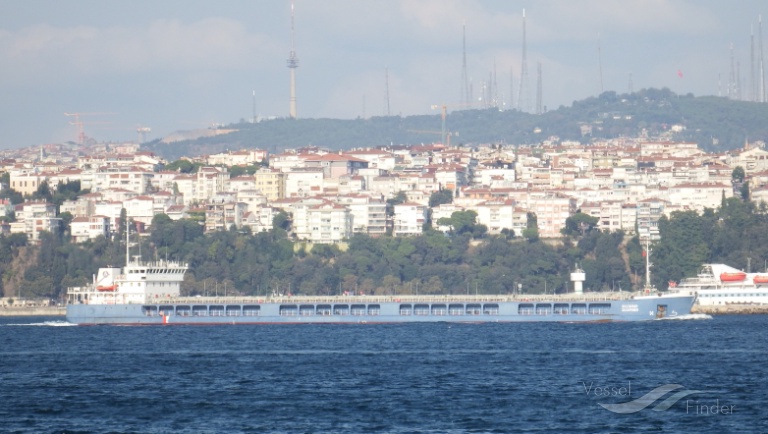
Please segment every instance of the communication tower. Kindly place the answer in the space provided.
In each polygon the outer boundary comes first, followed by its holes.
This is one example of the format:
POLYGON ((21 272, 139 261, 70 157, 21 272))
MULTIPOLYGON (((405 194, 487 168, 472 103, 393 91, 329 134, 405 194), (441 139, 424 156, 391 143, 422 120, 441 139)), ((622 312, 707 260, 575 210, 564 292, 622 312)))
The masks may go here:
POLYGON ((530 104, 528 92, 528 76, 526 30, 526 20, 525 9, 523 9, 522 19, 523 29, 522 52, 521 72, 520 79, 520 88, 518 94, 518 109, 525 111, 529 111, 530 107, 529 106, 530 104))
POLYGON ((294 11, 294 4, 292 0, 291 5, 291 48, 287 62, 287 66, 290 70, 290 99, 289 101, 290 117, 296 120, 297 116, 296 99, 296 94, 295 71, 299 64, 295 49, 294 11))

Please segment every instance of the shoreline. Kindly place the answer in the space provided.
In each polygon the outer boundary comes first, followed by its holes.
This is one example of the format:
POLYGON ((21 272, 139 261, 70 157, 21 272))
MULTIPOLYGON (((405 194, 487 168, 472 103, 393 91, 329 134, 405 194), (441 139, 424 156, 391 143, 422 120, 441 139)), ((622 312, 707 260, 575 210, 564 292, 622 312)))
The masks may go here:
MULTIPOLYGON (((711 305, 704 306, 696 305, 691 309, 691 314, 726 315, 751 315, 768 314, 768 305, 750 305, 721 305, 717 306, 711 305)), ((66 316, 66 307, 57 307, 0 307, 0 317, 13 316, 66 316)))
POLYGON ((66 316, 66 307, 0 307, 0 317, 21 316, 66 316))
POLYGON ((691 310, 692 314, 726 315, 751 315, 768 314, 768 305, 748 304, 733 304, 729 305, 707 305, 703 306, 699 305, 695 305, 691 310))

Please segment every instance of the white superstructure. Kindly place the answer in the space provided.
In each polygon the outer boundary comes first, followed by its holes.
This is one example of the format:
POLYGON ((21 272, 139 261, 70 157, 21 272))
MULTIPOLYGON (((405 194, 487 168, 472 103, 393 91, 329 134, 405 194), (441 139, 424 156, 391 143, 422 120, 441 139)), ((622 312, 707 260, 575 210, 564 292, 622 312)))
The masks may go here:
POLYGON ((144 303, 177 297, 181 295, 180 286, 188 267, 184 264, 166 261, 143 263, 137 262, 126 265, 123 269, 111 267, 100 268, 98 274, 94 276, 92 285, 87 287, 77 287, 69 288, 67 294, 69 303, 102 304, 127 304, 144 303))
POLYGON ((180 286, 189 265, 173 261, 159 261, 142 263, 138 255, 132 263, 130 260, 130 225, 126 231, 126 264, 123 268, 111 267, 100 268, 97 275, 93 276, 92 286, 84 287, 72 287, 67 289, 67 304, 76 304, 102 305, 109 304, 137 304, 151 302, 159 302, 164 299, 170 299, 181 295, 180 286))
POLYGON ((695 277, 683 279, 680 283, 670 282, 670 287, 685 292, 689 292, 698 296, 698 305, 758 304, 768 304, 768 272, 748 273, 724 264, 705 264, 699 274, 695 277))

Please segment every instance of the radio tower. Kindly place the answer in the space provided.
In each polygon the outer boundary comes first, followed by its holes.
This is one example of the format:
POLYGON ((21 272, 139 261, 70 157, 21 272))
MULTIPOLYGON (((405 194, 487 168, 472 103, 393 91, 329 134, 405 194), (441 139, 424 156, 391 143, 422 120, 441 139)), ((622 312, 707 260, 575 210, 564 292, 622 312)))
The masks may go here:
POLYGON ((290 112, 290 118, 297 119, 296 98, 295 69, 299 67, 299 62, 295 50, 294 20, 294 4, 292 0, 291 5, 291 48, 287 62, 287 66, 290 70, 290 98, 289 102, 290 112))
POLYGON ((758 32, 758 69, 759 91, 759 102, 766 102, 765 78, 764 71, 763 45, 762 26, 762 20, 761 15, 759 15, 758 32))
POLYGON ((520 89, 518 93, 518 109, 525 111, 529 109, 528 80, 527 54, 526 39, 526 30, 525 9, 523 9, 522 21, 523 25, 522 57, 520 83, 520 89))
POLYGON ((736 99, 736 71, 735 64, 733 43, 731 43, 730 48, 730 70, 728 88, 728 99, 736 99))
POLYGON ((514 91, 515 87, 514 72, 514 68, 510 68, 510 97, 509 108, 510 110, 514 109, 514 91))
POLYGON ((466 26, 467 25, 463 24, 463 52, 462 67, 461 90, 461 96, 460 101, 466 106, 470 105, 469 87, 467 71, 466 48, 466 26))
POLYGON ((542 91, 542 66, 539 61, 537 64, 537 86, 536 109, 536 114, 543 114, 542 91))
POLYGON ((388 73, 388 69, 389 68, 385 67, 385 88, 386 110, 386 116, 390 116, 391 115, 390 110, 390 99, 389 88, 388 73))
POLYGON ((749 101, 758 102, 757 93, 756 79, 755 70, 755 60, 754 37, 754 27, 752 24, 750 27, 750 90, 749 101))
POLYGON ((600 35, 598 32, 598 56, 599 70, 600 92, 601 95, 604 91, 603 81, 602 60, 602 55, 600 39, 600 35))

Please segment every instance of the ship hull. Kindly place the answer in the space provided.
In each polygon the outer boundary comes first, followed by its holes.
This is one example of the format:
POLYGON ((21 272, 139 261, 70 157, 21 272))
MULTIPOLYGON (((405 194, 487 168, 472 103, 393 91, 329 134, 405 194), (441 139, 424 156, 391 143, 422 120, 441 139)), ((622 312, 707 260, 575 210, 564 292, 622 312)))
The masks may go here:
POLYGON ((67 321, 82 325, 204 325, 269 324, 353 324, 445 322, 460 323, 507 322, 591 322, 644 321, 688 315, 695 300, 692 296, 650 296, 619 300, 575 300, 545 299, 529 300, 459 299, 439 296, 428 299, 401 300, 392 298, 385 300, 376 297, 328 298, 321 300, 283 299, 279 301, 231 299, 197 300, 136 304, 71 304, 67 306, 67 321))

